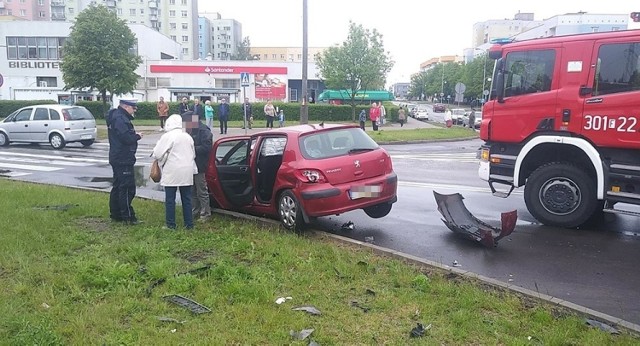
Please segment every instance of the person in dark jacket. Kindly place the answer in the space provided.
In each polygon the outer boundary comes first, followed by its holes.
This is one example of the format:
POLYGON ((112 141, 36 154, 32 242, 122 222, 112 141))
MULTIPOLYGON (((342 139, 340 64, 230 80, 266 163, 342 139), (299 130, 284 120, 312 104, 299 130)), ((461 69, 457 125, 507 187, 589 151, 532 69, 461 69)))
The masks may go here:
MULTIPOLYGON (((243 113, 245 118, 245 122, 249 129, 253 128, 252 127, 253 118, 252 111, 252 106, 250 102, 249 103, 249 98, 245 98, 245 100, 243 104, 243 113)), ((246 127, 242 126, 243 130, 246 127)))
POLYGON ((219 107, 218 111, 220 127, 220 134, 226 134, 227 132, 227 124, 230 110, 229 105, 228 103, 227 105, 226 99, 222 98, 219 107))
POLYGON ((179 113, 182 114, 189 111, 193 111, 193 105, 192 107, 189 103, 189 99, 187 97, 183 97, 182 100, 182 101, 179 106, 179 113))
POLYGON ((193 113, 197 114, 200 118, 200 119, 204 119, 205 115, 205 111, 204 106, 200 101, 200 99, 196 98, 195 97, 193 108, 193 113))
POLYGON ((136 193, 136 187, 133 168, 136 161, 136 153, 138 145, 138 141, 142 138, 142 134, 135 131, 134 127, 131 121, 137 108, 137 100, 133 99, 121 99, 118 108, 112 110, 107 114, 106 123, 108 131, 109 147, 109 162, 112 167, 113 173, 113 182, 110 194, 110 216, 112 220, 122 222, 129 224, 137 224, 138 221, 131 203, 136 193))
POLYGON ((183 121, 183 126, 188 134, 193 138, 195 150, 195 160, 198 171, 194 176, 192 190, 192 214, 194 218, 200 218, 200 221, 205 221, 209 219, 211 215, 209 199, 209 195, 207 187, 206 176, 209 161, 209 157, 213 143, 213 137, 210 128, 201 122, 201 118, 193 112, 187 112, 182 115, 183 121))

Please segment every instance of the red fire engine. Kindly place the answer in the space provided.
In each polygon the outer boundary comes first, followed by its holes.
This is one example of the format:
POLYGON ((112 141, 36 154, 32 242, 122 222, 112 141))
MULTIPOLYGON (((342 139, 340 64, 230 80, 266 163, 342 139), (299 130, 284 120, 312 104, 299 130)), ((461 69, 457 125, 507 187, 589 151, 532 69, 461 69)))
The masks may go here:
POLYGON ((580 226, 602 211, 640 216, 636 206, 640 205, 640 30, 619 31, 554 37, 493 45, 488 56, 496 60, 489 101, 484 105, 480 136, 485 142, 480 151, 479 176, 488 182, 494 194, 501 197, 508 197, 515 187, 524 186, 524 199, 529 212, 543 224, 564 227, 580 226))

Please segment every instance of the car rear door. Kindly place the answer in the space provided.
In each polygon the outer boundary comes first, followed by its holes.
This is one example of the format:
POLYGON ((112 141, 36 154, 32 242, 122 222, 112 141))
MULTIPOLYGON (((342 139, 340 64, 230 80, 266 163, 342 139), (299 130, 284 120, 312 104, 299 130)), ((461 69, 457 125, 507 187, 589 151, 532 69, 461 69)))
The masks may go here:
POLYGON ((43 142, 48 140, 48 134, 50 127, 50 123, 49 112, 48 108, 44 107, 36 107, 33 116, 33 120, 30 127, 30 133, 29 137, 33 140, 37 142, 43 142))
POLYGON ((224 206, 228 204, 238 207, 245 206, 252 203, 254 196, 254 188, 251 174, 250 163, 251 143, 253 143, 249 137, 236 137, 220 139, 214 144, 212 158, 215 158, 215 169, 209 169, 209 172, 212 176, 208 179, 211 194, 224 206))

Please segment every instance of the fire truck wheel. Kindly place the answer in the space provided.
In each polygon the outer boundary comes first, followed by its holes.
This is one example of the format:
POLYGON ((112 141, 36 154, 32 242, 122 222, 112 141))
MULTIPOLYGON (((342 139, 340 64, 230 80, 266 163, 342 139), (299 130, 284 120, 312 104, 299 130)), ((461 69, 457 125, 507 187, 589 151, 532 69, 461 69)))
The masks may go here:
POLYGON ((570 163, 552 162, 540 167, 530 175, 525 186, 524 199, 529 212, 539 221, 546 225, 560 227, 572 228, 584 224, 593 214, 597 206, 596 185, 594 179, 587 174, 583 170, 570 163))

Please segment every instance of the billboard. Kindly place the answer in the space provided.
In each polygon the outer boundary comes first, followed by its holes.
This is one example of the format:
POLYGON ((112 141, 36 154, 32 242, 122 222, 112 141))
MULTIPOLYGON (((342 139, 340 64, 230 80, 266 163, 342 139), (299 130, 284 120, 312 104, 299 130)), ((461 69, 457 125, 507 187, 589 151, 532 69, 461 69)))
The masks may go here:
POLYGON ((282 100, 286 99, 286 91, 287 87, 286 83, 287 79, 286 75, 272 75, 264 73, 259 73, 254 75, 255 87, 255 98, 259 99, 268 100, 282 100))

